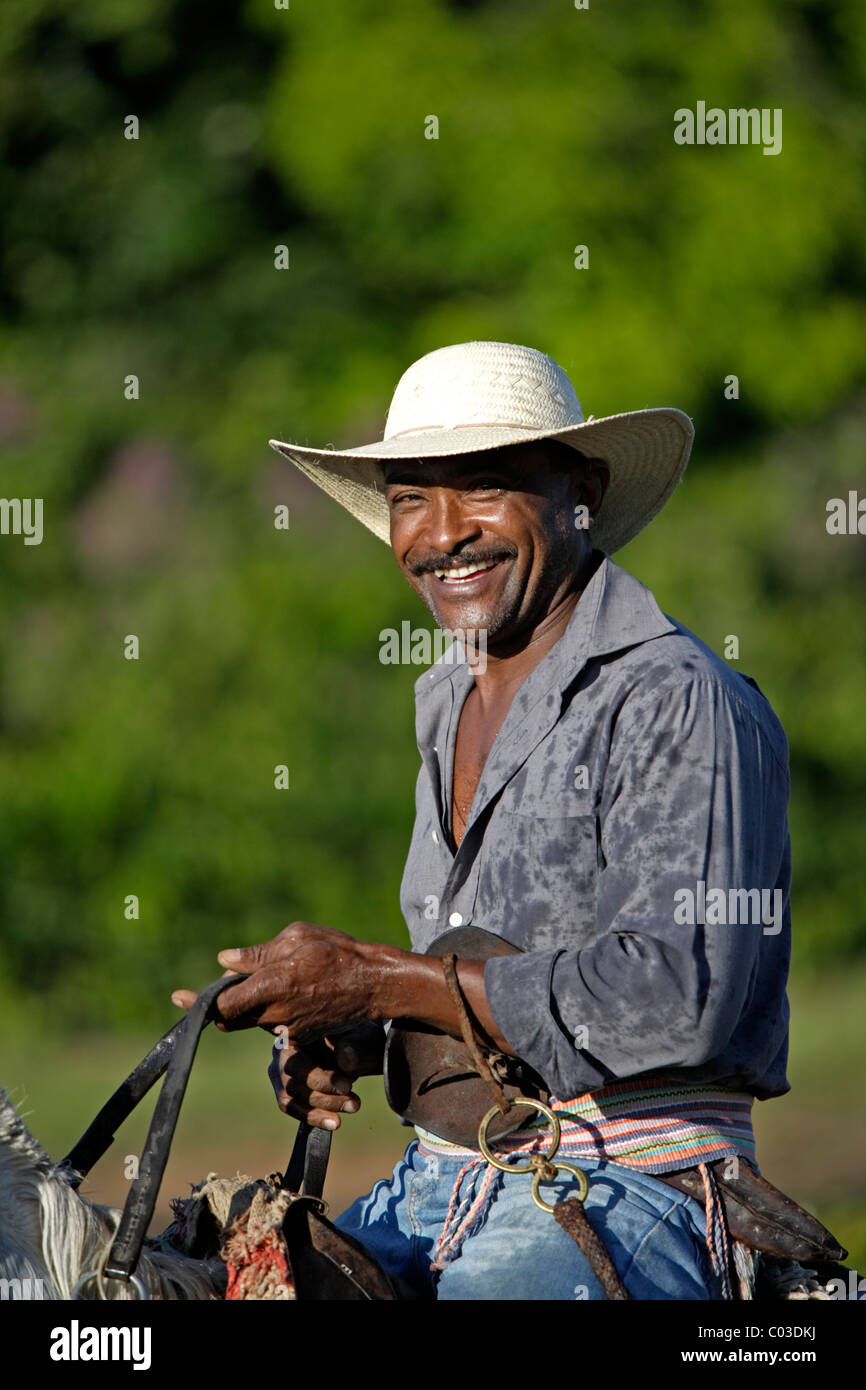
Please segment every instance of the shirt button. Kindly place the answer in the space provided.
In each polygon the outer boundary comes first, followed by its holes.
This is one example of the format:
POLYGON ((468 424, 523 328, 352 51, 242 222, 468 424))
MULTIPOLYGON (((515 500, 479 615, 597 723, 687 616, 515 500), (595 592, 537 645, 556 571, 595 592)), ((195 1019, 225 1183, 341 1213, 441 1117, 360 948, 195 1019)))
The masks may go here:
POLYGON ((449 925, 453 927, 460 927, 463 923, 463 916, 458 912, 453 912, 449 917, 449 925))
POLYGON ((439 836, 437 831, 434 828, 432 832, 432 837, 434 844, 439 844, 439 836))

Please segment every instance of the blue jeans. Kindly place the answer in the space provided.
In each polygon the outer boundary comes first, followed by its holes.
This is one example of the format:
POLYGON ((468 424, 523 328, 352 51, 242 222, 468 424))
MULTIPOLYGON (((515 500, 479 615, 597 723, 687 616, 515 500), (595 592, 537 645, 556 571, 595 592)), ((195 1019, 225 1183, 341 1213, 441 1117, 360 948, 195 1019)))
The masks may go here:
MULTIPOLYGON (((415 1140, 395 1167, 391 1179, 378 1182, 369 1195, 358 1199, 334 1224, 361 1241, 388 1271, 403 1277, 419 1297, 449 1300, 604 1300, 606 1296, 583 1253, 552 1216, 535 1205, 530 1192, 531 1176, 501 1174, 495 1182, 489 1204, 451 1262, 438 1272, 430 1268, 464 1159, 422 1151, 415 1140)), ((631 1297, 640 1300, 705 1300, 721 1298, 720 1282, 712 1269, 705 1241, 705 1214, 698 1202, 652 1177, 608 1160, 581 1160, 590 1183, 585 1208, 588 1219, 600 1235, 631 1297)), ((577 1181, 563 1171, 555 1183, 541 1187, 541 1196, 549 1203, 577 1192, 577 1181)), ((458 1198, 470 1198, 490 1171, 480 1162, 463 1177, 458 1198)))

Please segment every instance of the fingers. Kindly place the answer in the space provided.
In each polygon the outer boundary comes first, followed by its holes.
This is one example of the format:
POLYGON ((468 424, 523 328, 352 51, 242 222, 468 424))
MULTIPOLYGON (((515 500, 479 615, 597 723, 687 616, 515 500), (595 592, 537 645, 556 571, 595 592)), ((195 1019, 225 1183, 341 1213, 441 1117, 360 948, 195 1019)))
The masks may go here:
MULTIPOLYGON (((286 984, 274 970, 259 970, 253 976, 224 991, 218 998, 216 1005, 219 1014, 228 1029, 238 1029, 278 1022, 287 990, 286 984), (277 1005, 273 1019, 268 1012, 269 1006, 277 1005)), ((256 970, 254 966, 247 964, 225 973, 235 973, 249 969, 256 970)), ((250 950, 260 950, 256 947, 250 950)))
POLYGON ((249 974, 270 962, 266 956, 270 942, 245 948, 230 948, 221 950, 217 956, 219 963, 231 971, 249 974))
MULTIPOLYGON (((178 989, 173 992, 171 997, 174 1004, 187 1010, 192 1007, 198 997, 196 992, 182 989, 178 989)), ((222 978, 237 972, 227 969, 224 970, 222 978)))
MULTIPOLYGON (((358 1100, 352 1091, 353 1077, 333 1067, 325 1066, 302 1050, 275 1048, 269 1070, 272 1081, 298 1099, 325 1097, 334 1102, 328 1107, 337 1110, 341 1109, 341 1101, 358 1100)), ((357 1109, 357 1103, 347 1108, 357 1109)))
MULTIPOLYGON (((224 970, 247 977, 220 995, 216 1010, 227 1030, 291 1022, 295 1036, 322 1035, 333 1022, 339 1024, 359 1009, 359 991, 364 982, 362 945, 339 931, 305 922, 293 922, 270 941, 248 947, 224 949, 217 956, 224 970)), ((176 991, 176 1003, 189 1008, 188 991, 176 991)))
MULTIPOLYGON (((296 1006, 300 996, 296 985, 293 965, 285 961, 278 964, 263 968, 229 988, 219 995, 215 1003, 217 1027, 227 1032, 258 1026, 271 1029, 275 1026, 284 1026, 290 998, 296 1006)), ((172 995, 173 1003, 188 1010, 198 997, 193 991, 177 990, 172 995)), ((238 971, 226 971, 225 974, 234 974, 238 971)))
POLYGON ((323 929, 312 924, 301 922, 293 922, 269 941, 243 948, 228 948, 219 952, 217 958, 220 963, 231 970, 246 973, 250 973, 276 961, 283 959, 292 952, 307 933, 320 933, 323 929))
POLYGON ((335 1129, 339 1127, 341 1113, 355 1113, 360 1107, 360 1100, 352 1091, 345 1095, 336 1095, 326 1092, 313 1091, 309 1092, 293 1088, 292 1092, 277 1083, 273 1083, 278 1106, 283 1113, 292 1117, 324 1128, 335 1129))
MULTIPOLYGON (((310 1106, 287 1097, 284 1102, 278 1102, 283 1113, 292 1118, 305 1121, 314 1126, 331 1130, 335 1130, 341 1126, 341 1116, 323 1104, 314 1104, 310 1106)), ((359 1104, 356 1097, 356 1102, 353 1108, 357 1110, 359 1104)))
POLYGON ((268 1071, 278 1105, 283 1113, 317 1126, 332 1129, 339 1128, 341 1113, 354 1113, 360 1108, 360 1098, 351 1090, 351 1078, 335 1069, 324 1066, 316 1059, 299 1050, 276 1046, 268 1071))
POLYGON ((188 990, 179 989, 173 992, 171 997, 173 1003, 177 1006, 188 1010, 195 1002, 198 996, 196 992, 188 990))

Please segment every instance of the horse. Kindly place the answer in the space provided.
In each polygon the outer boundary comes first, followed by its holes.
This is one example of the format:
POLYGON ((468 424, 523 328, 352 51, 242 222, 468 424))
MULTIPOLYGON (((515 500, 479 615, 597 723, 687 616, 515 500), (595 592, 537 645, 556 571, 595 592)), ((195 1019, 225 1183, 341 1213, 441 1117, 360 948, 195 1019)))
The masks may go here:
MULTIPOLYGON (((6 1296, 40 1298, 47 1300, 93 1299, 100 1298, 101 1269, 116 1234, 121 1213, 113 1208, 90 1202, 77 1191, 75 1171, 55 1163, 28 1130, 5 1090, 0 1090, 0 1289, 6 1296)), ((146 1243, 135 1272, 150 1300, 216 1300, 224 1298, 226 1271, 220 1258, 195 1259, 184 1254, 170 1243, 174 1225, 146 1243)), ((136 1298, 135 1287, 122 1280, 104 1281, 105 1296, 118 1301, 136 1298)))

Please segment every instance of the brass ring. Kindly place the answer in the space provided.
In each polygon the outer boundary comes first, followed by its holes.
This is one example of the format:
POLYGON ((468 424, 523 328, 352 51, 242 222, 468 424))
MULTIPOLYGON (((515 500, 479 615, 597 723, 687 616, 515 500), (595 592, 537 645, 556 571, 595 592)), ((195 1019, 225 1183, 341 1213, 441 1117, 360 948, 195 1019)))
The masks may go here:
MULTIPOLYGON (((553 1165, 556 1170, 557 1177, 560 1170, 567 1170, 576 1176, 579 1182, 579 1190, 577 1194, 577 1200, 584 1202, 590 1188, 585 1172, 574 1165, 566 1162, 562 1162, 553 1165)), ((554 1213, 554 1206, 544 1201, 539 1194, 539 1187, 542 1181, 547 1182, 555 1182, 557 1178, 543 1178, 540 1171, 536 1170, 531 1186, 531 1194, 533 1199, 540 1208, 550 1213, 554 1213)))
MULTIPOLYGON (((484 1158, 496 1168, 506 1173, 521 1174, 532 1172, 536 1166, 535 1162, 514 1165, 504 1162, 493 1154, 487 1142, 487 1129, 493 1118, 502 1113, 498 1107, 494 1105, 486 1114, 479 1125, 478 1138, 478 1146, 484 1158)), ((544 1155, 544 1162, 550 1162, 559 1147, 561 1132, 561 1125, 558 1116, 545 1104, 537 1100, 521 1096, 512 1099, 511 1104, 529 1106, 546 1116, 553 1129, 552 1143, 548 1153, 544 1155)), ((538 1155, 533 1158, 537 1161, 538 1155)))

